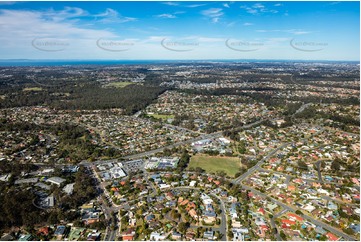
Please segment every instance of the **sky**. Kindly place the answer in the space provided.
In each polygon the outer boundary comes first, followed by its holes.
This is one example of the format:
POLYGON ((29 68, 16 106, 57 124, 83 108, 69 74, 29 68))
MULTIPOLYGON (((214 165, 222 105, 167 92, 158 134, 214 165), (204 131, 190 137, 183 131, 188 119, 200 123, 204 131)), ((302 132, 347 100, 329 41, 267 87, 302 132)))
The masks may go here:
POLYGON ((289 1, 203 2, 88 2, 53 2, 0 2, 0 59, 72 59, 93 60, 97 59, 118 60, 182 60, 221 59, 271 59, 294 60, 337 60, 360 61, 360 2, 293 2, 289 1))

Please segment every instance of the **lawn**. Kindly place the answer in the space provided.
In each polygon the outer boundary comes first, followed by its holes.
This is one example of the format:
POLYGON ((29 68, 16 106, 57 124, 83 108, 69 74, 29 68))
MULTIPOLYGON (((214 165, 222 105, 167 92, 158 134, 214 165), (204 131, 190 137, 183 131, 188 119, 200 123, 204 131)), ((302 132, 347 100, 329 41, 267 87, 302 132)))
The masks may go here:
POLYGON ((81 233, 86 229, 84 228, 78 228, 72 227, 69 235, 69 240, 72 241, 77 240, 81 237, 81 233))
POLYGON ((112 82, 106 85, 108 87, 123 88, 129 85, 134 84, 136 83, 130 82, 112 82))
POLYGON ((234 177, 237 172, 239 171, 240 165, 240 159, 236 157, 226 157, 216 156, 198 155, 194 155, 196 156, 192 156, 188 167, 190 168, 194 168, 199 167, 203 169, 208 173, 212 172, 223 171, 227 174, 232 177, 234 177))
POLYGON ((147 114, 148 117, 154 117, 156 119, 163 119, 161 120, 173 119, 174 117, 174 115, 170 115, 156 114, 147 114))
POLYGON ((24 90, 22 91, 40 91, 44 90, 40 87, 27 87, 22 89, 24 90))

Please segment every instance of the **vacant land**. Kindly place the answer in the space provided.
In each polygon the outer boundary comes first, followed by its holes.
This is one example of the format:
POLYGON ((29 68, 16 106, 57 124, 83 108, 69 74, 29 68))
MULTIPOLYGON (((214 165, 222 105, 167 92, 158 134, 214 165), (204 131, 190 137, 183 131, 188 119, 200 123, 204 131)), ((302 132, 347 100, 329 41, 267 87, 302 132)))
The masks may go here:
POLYGON ((235 157, 228 157, 214 156, 200 155, 196 155, 191 157, 191 160, 189 164, 189 168, 194 168, 199 167, 203 169, 208 173, 212 172, 223 171, 228 175, 232 177, 236 176, 235 175, 239 170, 240 166, 240 162, 239 158, 235 157))
POLYGON ((132 82, 113 82, 108 84, 107 83, 106 87, 112 87, 119 88, 123 88, 129 85, 136 84, 132 82))

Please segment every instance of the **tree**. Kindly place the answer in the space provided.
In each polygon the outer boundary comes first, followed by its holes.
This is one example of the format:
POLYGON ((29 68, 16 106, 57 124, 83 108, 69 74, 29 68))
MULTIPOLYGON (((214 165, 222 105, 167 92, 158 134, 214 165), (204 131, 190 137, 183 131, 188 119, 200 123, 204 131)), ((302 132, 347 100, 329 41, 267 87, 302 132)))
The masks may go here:
POLYGON ((243 140, 239 143, 238 152, 241 154, 245 154, 246 150, 246 145, 244 140, 243 140))
POLYGON ((303 213, 299 210, 297 210, 294 212, 298 215, 303 215, 303 213))
POLYGON ((176 210, 172 210, 171 213, 172 218, 176 220, 179 220, 181 216, 176 210))
POLYGON ((233 238, 233 234, 232 230, 228 230, 227 234, 228 238, 228 240, 232 240, 233 238))
POLYGON ((171 156, 172 155, 172 151, 170 149, 166 148, 164 148, 163 151, 163 155, 166 156, 171 156))
POLYGON ((304 169, 308 170, 306 169, 308 169, 307 165, 304 161, 300 160, 299 159, 297 163, 299 167, 299 168, 304 169))
POLYGON ((341 166, 340 165, 340 161, 337 159, 336 159, 332 162, 331 167, 331 169, 334 171, 339 171, 341 166))
POLYGON ((285 242, 287 239, 287 237, 285 233, 281 230, 280 232, 280 236, 285 242))
POLYGON ((193 170, 195 170, 195 172, 200 173, 204 173, 205 171, 205 170, 199 167, 197 167, 193 170))
POLYGON ((183 234, 185 234, 189 226, 189 223, 180 222, 178 225, 178 231, 183 234))
POLYGON ((186 169, 190 160, 190 156, 191 157, 186 149, 184 149, 181 156, 179 161, 178 164, 178 170, 182 171, 186 169))
POLYGON ((344 231, 344 232, 350 235, 354 235, 354 230, 350 228, 346 228, 342 230, 344 231))
POLYGON ((228 227, 231 227, 232 226, 232 222, 233 221, 229 220, 226 222, 228 223, 228 227))

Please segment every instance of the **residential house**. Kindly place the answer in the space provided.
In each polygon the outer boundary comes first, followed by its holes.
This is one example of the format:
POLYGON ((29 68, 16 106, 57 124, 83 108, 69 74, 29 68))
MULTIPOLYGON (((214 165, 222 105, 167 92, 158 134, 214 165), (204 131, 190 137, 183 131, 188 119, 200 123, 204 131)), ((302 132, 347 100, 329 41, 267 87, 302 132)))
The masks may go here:
POLYGON ((203 235, 203 238, 209 240, 214 240, 214 231, 205 231, 203 235))
POLYGON ((96 231, 97 230, 93 231, 87 235, 87 241, 95 241, 99 240, 101 233, 96 231))
POLYGON ((27 235, 22 234, 22 236, 21 234, 18 240, 19 241, 31 241, 33 238, 31 234, 25 234, 27 235))
POLYGON ((54 234, 57 238, 57 240, 61 240, 63 237, 66 231, 66 227, 64 225, 61 225, 57 226, 57 227, 54 233, 54 234))
POLYGON ((14 237, 9 234, 4 234, 0 239, 0 241, 13 241, 14 239, 14 237))
POLYGON ((66 180, 62 178, 58 177, 50 177, 52 178, 48 178, 46 181, 56 185, 58 186, 62 186, 60 185, 66 181, 66 180))
POLYGON ((246 228, 238 228, 236 229, 232 229, 233 235, 233 239, 231 240, 236 241, 244 241, 245 239, 245 234, 248 234, 249 232, 250 231, 246 228))
POLYGON ((192 209, 188 212, 191 217, 195 219, 198 219, 198 216, 196 211, 194 210, 196 209, 192 209))
POLYGON ((181 240, 182 236, 179 232, 175 231, 174 230, 171 236, 172 239, 179 241, 181 240))
POLYGON ((150 235, 150 240, 153 241, 160 241, 165 240, 166 236, 163 234, 161 234, 156 232, 152 232, 150 235))
POLYGON ((135 234, 135 230, 133 228, 129 228, 124 232, 122 234, 122 240, 125 241, 133 241, 134 239, 135 234))
POLYGON ((340 239, 338 237, 330 232, 329 231, 326 235, 326 237, 327 237, 329 241, 337 241, 340 239))

